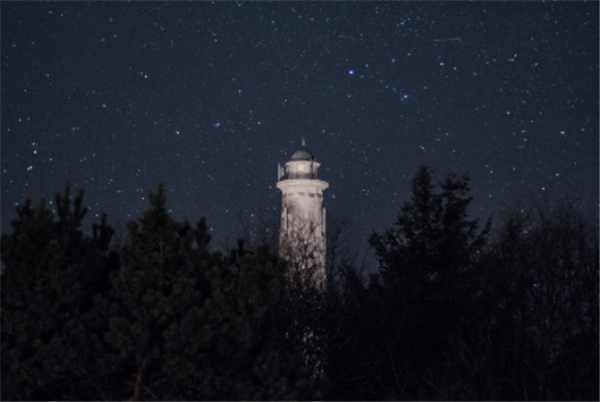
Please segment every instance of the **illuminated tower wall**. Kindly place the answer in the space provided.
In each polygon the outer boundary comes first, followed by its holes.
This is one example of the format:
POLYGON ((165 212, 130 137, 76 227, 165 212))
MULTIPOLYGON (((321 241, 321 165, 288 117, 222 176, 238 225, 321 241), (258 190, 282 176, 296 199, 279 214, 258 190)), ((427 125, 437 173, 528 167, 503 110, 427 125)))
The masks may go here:
POLYGON ((307 149, 303 140, 301 149, 295 152, 284 167, 279 166, 277 187, 282 191, 282 202, 280 240, 280 255, 287 260, 291 267, 308 272, 317 283, 323 285, 326 279, 325 270, 326 240, 326 211, 323 207, 323 191, 329 187, 327 182, 318 179, 318 169, 320 165, 307 149))

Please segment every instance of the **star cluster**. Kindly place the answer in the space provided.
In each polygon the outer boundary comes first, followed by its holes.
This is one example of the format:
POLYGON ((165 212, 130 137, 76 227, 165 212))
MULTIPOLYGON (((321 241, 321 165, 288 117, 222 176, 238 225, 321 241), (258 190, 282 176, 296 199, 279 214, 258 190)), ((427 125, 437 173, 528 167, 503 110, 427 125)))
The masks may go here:
POLYGON ((169 205, 176 218, 194 221, 205 214, 217 240, 238 236, 240 220, 277 220, 281 195, 275 186, 277 163, 285 163, 305 135, 308 147, 322 164, 321 177, 331 184, 324 197, 330 216, 346 221, 362 242, 371 230, 389 226, 409 194, 409 181, 420 162, 430 166, 440 176, 449 170, 471 173, 474 198, 472 214, 486 219, 522 196, 572 196, 586 210, 598 215, 598 70, 598 2, 276 2, 1 2, 2 90, 2 232, 7 231, 16 206, 26 197, 49 199, 69 181, 75 188, 84 188, 92 221, 105 211, 111 223, 126 221, 148 207, 147 193, 163 181, 168 189, 169 205))

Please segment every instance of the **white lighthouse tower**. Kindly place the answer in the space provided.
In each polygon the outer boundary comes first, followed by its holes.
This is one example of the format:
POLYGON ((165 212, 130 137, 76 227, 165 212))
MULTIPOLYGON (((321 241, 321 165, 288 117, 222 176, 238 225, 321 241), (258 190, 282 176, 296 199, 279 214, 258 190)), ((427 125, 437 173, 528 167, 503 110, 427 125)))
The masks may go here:
POLYGON ((326 237, 326 211, 323 207, 323 191, 329 187, 327 182, 318 179, 318 169, 320 165, 311 152, 306 149, 305 139, 302 139, 302 147, 291 155, 291 160, 286 163, 284 167, 278 166, 278 179, 277 186, 282 192, 282 204, 280 238, 280 256, 288 261, 291 269, 303 274, 320 287, 324 286, 326 278, 325 269, 326 237))

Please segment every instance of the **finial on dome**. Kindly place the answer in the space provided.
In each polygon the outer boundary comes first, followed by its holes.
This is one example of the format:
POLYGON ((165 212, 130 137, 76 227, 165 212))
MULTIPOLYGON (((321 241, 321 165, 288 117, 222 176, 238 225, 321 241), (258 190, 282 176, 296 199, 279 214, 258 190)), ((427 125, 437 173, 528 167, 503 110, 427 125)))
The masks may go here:
POLYGON ((302 136, 301 139, 301 145, 303 148, 306 147, 306 143, 305 136, 302 136))

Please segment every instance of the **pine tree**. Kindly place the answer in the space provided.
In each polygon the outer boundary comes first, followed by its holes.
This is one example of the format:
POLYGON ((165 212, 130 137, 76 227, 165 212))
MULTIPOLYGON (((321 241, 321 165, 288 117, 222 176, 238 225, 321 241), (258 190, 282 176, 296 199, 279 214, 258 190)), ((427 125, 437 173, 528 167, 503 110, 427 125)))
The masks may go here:
POLYGON ((98 297, 95 302, 110 324, 105 339, 115 353, 107 356, 106 365, 117 367, 122 374, 121 381, 115 384, 115 398, 130 397, 134 400, 152 397, 159 392, 150 385, 165 379, 164 362, 175 357, 166 353, 164 336, 171 326, 176 325, 196 306, 201 305, 206 296, 201 293, 201 276, 196 272, 191 255, 198 249, 205 253, 206 243, 197 248, 194 242, 198 236, 188 223, 180 223, 173 220, 167 211, 164 186, 160 185, 156 193, 150 193, 149 199, 151 206, 139 219, 128 223, 127 242, 120 252, 120 268, 111 274, 111 292, 105 297, 98 297))
POLYGON ((175 221, 167 211, 164 187, 160 185, 157 192, 150 194, 150 207, 138 220, 129 222, 127 243, 120 252, 121 268, 111 274, 112 291, 105 297, 97 297, 96 304, 110 324, 105 338, 111 349, 103 365, 113 367, 114 399, 204 399, 213 400, 296 399, 317 395, 317 387, 310 377, 300 354, 287 342, 278 307, 282 299, 285 267, 278 257, 264 248, 246 250, 242 241, 227 256, 209 249, 210 237, 205 219, 201 219, 194 229, 189 223, 175 221))
POLYGON ((93 307, 93 296, 106 283, 107 275, 102 251, 107 247, 106 239, 112 231, 103 216, 101 224, 96 226, 96 237, 90 239, 81 232, 80 227, 87 210, 83 206, 82 190, 72 200, 69 185, 64 192, 56 195, 57 218, 42 199, 37 208, 32 208, 30 199, 17 209, 17 217, 12 221, 13 234, 2 236, 2 261, 5 267, 2 277, 2 399, 63 399, 100 398, 97 379, 91 372, 94 359, 102 352, 101 328, 90 317, 93 307))

